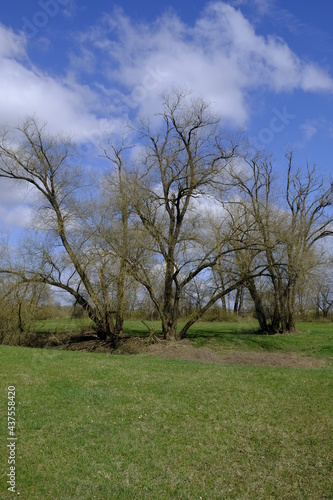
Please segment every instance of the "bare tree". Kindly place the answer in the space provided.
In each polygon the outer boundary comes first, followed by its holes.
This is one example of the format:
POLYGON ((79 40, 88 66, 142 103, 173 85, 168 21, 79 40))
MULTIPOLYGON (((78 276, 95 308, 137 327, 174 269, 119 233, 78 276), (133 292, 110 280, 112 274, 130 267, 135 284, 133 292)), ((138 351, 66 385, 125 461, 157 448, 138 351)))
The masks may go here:
POLYGON ((175 338, 184 336, 189 327, 214 303, 236 286, 234 282, 228 288, 212 290, 208 300, 198 308, 178 335, 177 328, 180 301, 188 285, 200 276, 208 276, 211 270, 222 256, 232 251, 227 242, 228 238, 218 241, 212 239, 200 203, 206 203, 214 194, 214 190, 221 187, 226 166, 237 156, 237 146, 223 136, 219 122, 210 112, 208 103, 200 99, 190 99, 187 95, 180 93, 173 93, 165 99, 160 122, 155 127, 148 123, 143 122, 139 132, 145 148, 136 172, 136 195, 133 205, 142 225, 143 234, 150 256, 155 256, 155 267, 163 276, 163 293, 161 298, 156 292, 151 271, 152 267, 151 258, 146 262, 132 260, 132 271, 138 281, 144 285, 157 309, 162 322, 164 338, 175 338))
POLYGON ((114 319, 115 310, 109 290, 114 281, 114 274, 112 256, 103 246, 102 242, 95 237, 98 224, 95 211, 96 205, 90 195, 97 187, 92 186, 84 171, 76 165, 73 144, 69 138, 51 136, 47 132, 45 125, 40 126, 34 118, 29 118, 14 131, 3 129, 0 141, 0 178, 12 179, 30 186, 38 196, 38 211, 35 220, 39 223, 35 235, 19 252, 20 257, 12 257, 10 262, 2 262, 1 271, 15 275, 21 283, 45 283, 64 290, 73 296, 77 304, 81 305, 96 325, 98 334, 101 339, 110 338, 113 345, 117 344, 117 334, 114 319))
POLYGON ((50 285, 69 293, 95 323, 100 339, 109 338, 115 347, 122 333, 125 314, 135 282, 147 292, 161 320, 164 338, 184 337, 190 326, 220 299, 225 307, 225 298, 233 291, 236 312, 241 307, 243 287, 247 288, 253 300, 261 329, 266 332, 291 331, 295 328, 295 301, 301 285, 317 263, 316 256, 317 242, 332 234, 332 217, 333 188, 317 178, 315 170, 308 167, 304 175, 293 166, 292 154, 287 154, 288 164, 287 178, 282 193, 277 193, 271 160, 261 156, 242 159, 246 168, 241 170, 239 147, 224 134, 219 120, 212 115, 206 102, 181 93, 173 93, 164 100, 163 111, 152 124, 144 121, 135 133, 140 142, 135 162, 124 144, 117 148, 110 139, 103 150, 103 155, 109 162, 109 172, 93 180, 82 167, 77 166, 74 146, 70 139, 48 135, 45 127, 31 117, 15 130, 4 129, 0 137, 0 178, 11 179, 30 187, 36 195, 34 226, 24 244, 10 255, 2 252, 0 270, 2 274, 14 277, 19 285, 41 284, 50 285), (179 334, 177 329, 181 306, 186 301, 191 304, 191 314, 179 334), (268 301, 259 284, 268 290, 273 300, 268 301))
POLYGON ((11 342, 17 333, 25 333, 29 331, 33 328, 34 320, 36 319, 38 310, 47 295, 47 290, 45 284, 35 284, 27 283, 23 284, 18 281, 11 275, 2 275, 0 285, 0 297, 1 301, 0 320, 0 340, 11 342))
POLYGON ((230 174, 240 190, 240 199, 238 203, 248 215, 252 231, 251 239, 256 238, 260 251, 247 256, 242 262, 248 261, 249 268, 257 258, 262 261, 263 274, 270 284, 270 292, 273 302, 269 321, 264 299, 257 286, 257 282, 250 273, 246 285, 253 300, 261 329, 271 333, 295 330, 295 305, 296 295, 301 282, 307 282, 304 278, 318 263, 316 256, 316 243, 324 238, 333 234, 332 226, 333 216, 331 209, 333 202, 333 185, 326 186, 316 175, 315 167, 311 168, 307 167, 305 174, 294 167, 292 153, 287 153, 288 162, 287 179, 281 196, 274 181, 273 168, 270 159, 258 156, 246 162, 248 167, 247 172, 240 174, 234 170, 230 174))
POLYGON ((129 247, 131 244, 131 251, 133 256, 136 228, 135 221, 132 221, 133 215, 132 201, 134 194, 132 190, 133 186, 125 159, 126 154, 131 148, 127 147, 123 144, 117 148, 109 137, 106 145, 102 147, 103 155, 110 163, 111 167, 108 172, 102 179, 101 198, 98 209, 101 216, 98 226, 97 236, 105 245, 106 253, 108 256, 113 255, 113 268, 116 274, 115 279, 116 306, 115 317, 115 331, 117 335, 121 335, 123 330, 124 315, 127 307, 126 297, 130 295, 129 291, 134 285, 131 270, 128 264, 129 256, 129 247))
POLYGON ((318 314, 322 313, 324 318, 328 318, 329 314, 333 307, 333 278, 332 267, 333 259, 331 258, 317 268, 316 279, 313 284, 312 291, 315 290, 316 294, 314 298, 318 314))

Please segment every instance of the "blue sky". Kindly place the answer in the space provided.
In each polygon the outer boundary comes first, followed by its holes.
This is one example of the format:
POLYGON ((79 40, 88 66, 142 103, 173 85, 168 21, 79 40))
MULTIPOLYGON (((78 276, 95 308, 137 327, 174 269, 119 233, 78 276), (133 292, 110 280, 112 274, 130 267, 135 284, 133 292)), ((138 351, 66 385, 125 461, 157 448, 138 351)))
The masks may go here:
MULTIPOLYGON (((328 1, 244 0, 207 2, 196 0, 156 2, 147 1, 135 2, 127 0, 121 2, 64 0, 17 1, 2 4, 0 18, 0 122, 14 125, 25 116, 33 114, 47 122, 51 131, 71 132, 82 146, 82 151, 94 152, 105 130, 117 136, 123 130, 127 121, 143 115, 152 115, 160 109, 160 95, 171 88, 185 88, 209 100, 214 110, 222 116, 227 127, 243 130, 257 146, 268 148, 283 172, 285 148, 294 148, 296 161, 301 165, 316 163, 320 172, 328 176, 332 173, 333 133, 333 3, 328 1)), ((22 192, 0 180, 0 230, 6 231, 24 225, 29 216, 18 203, 22 198, 22 192)))

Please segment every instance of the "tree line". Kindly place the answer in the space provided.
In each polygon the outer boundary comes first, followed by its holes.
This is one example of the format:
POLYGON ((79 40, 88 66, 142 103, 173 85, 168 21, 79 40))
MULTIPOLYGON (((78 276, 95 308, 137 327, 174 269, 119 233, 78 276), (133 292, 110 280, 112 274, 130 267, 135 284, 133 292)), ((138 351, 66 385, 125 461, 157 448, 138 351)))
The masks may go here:
MULTIPOLYGON (((145 293, 160 318, 164 339, 178 339, 184 337, 191 325, 216 304, 232 293, 236 296, 235 309, 245 289, 251 297, 261 331, 265 333, 294 332, 296 302, 326 258, 320 242, 332 234, 333 183, 318 177, 315 168, 308 165, 302 170, 294 166, 292 151, 286 153, 286 180, 276 176, 271 158, 263 152, 253 152, 242 138, 229 135, 206 101, 175 91, 164 98, 161 114, 150 121, 145 118, 120 144, 109 137, 101 146, 101 153, 106 165, 101 173, 80 164, 74 141, 69 138, 49 134, 45 125, 31 116, 15 129, 3 127, 0 140, 0 176, 30 187, 35 194, 34 216, 24 242, 13 250, 3 245, 0 268, 3 284, 7 281, 24 290, 38 286, 52 286, 69 294, 94 322, 98 336, 116 346, 121 336, 128 298, 145 293), (195 296, 195 301, 181 329, 177 329, 183 303, 195 296)), ((322 288, 319 308, 327 306, 328 296, 322 288)))

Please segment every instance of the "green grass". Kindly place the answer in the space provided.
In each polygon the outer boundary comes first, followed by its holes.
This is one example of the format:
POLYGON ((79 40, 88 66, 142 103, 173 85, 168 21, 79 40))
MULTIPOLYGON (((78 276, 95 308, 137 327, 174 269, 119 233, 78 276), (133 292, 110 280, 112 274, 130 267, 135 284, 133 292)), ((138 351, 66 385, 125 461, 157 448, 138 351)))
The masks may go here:
MULTIPOLYGON (((291 352, 296 352, 306 355, 324 358, 333 361, 333 323, 319 323, 298 323, 297 332, 291 335, 261 335, 257 334, 258 324, 254 321, 252 322, 198 322, 190 328, 188 336, 197 347, 204 346, 215 347, 222 351, 240 350, 247 351, 259 351, 274 352, 278 351, 291 352)), ((72 332, 87 328, 92 324, 88 320, 76 319, 56 319, 36 323, 37 331, 42 333, 47 331, 72 332)), ((145 336, 148 332, 146 326, 140 321, 125 321, 124 329, 127 334, 145 336)), ((159 321, 151 322, 145 322, 157 331, 161 329, 159 321)), ((181 328, 182 322, 178 326, 181 328)))
POLYGON ((305 355, 318 357, 333 360, 333 323, 301 323, 297 324, 297 330, 294 334, 274 335, 261 335, 256 332, 257 323, 198 323, 193 326, 189 332, 189 336, 198 346, 209 345, 214 345, 226 350, 264 351, 269 352, 297 352, 305 355))
POLYGON ((17 425, 17 491, 22 499, 65 499, 205 499, 333 499, 332 437, 333 427, 332 368, 298 369, 221 365, 156 358, 144 355, 118 356, 0 346, 1 407, 1 470, 0 499, 13 498, 6 491, 7 454, 6 447, 7 385, 16 385, 17 425))
POLYGON ((93 324, 89 319, 73 318, 54 318, 56 319, 40 320, 36 321, 34 325, 35 331, 40 333, 49 332, 74 332, 86 329, 92 326, 93 324))

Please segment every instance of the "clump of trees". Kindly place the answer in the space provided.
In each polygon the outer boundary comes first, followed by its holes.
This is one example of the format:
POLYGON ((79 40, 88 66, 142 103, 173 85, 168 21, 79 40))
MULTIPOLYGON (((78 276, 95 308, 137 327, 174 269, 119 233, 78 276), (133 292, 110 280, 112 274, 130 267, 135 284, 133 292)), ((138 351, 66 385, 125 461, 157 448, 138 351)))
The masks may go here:
POLYGON ((67 137, 53 136, 35 118, 29 118, 15 130, 3 128, 0 141, 0 177, 30 186, 36 194, 35 217, 25 243, 0 262, 1 275, 21 287, 52 286, 67 292, 95 323, 100 339, 109 338, 114 348, 122 334, 125 312, 130 303, 146 293, 161 321, 164 338, 176 339, 185 336, 189 327, 211 308, 231 293, 235 296, 235 312, 240 309, 246 289, 252 298, 261 330, 267 333, 293 331, 295 327, 295 304, 301 285, 320 262, 317 242, 332 234, 333 186, 318 179, 314 168, 309 168, 303 173, 294 167, 292 153, 287 154, 287 175, 284 187, 276 190, 271 160, 262 154, 246 155, 242 143, 228 136, 206 102, 181 93, 173 93, 164 99, 162 113, 154 122, 144 121, 132 133, 134 144, 118 146, 110 137, 102 147, 102 154, 109 167, 99 176, 90 176, 86 168, 78 166, 74 142, 67 137), (178 320, 189 299, 192 305, 183 328, 178 332, 178 320))
POLYGON ((43 285, 32 283, 27 283, 23 284, 9 274, 2 278, 0 285, 0 298, 1 302, 0 317, 0 342, 8 339, 12 339, 18 335, 23 334, 32 330, 34 321, 37 317, 40 306, 45 300, 47 295, 47 291, 43 285))
POLYGON ((260 156, 245 160, 249 168, 245 174, 240 174, 233 170, 231 174, 240 197, 236 202, 238 217, 234 223, 239 224, 239 217, 243 220, 239 229, 242 241, 247 241, 246 249, 237 255, 238 265, 247 267, 247 277, 244 281, 244 285, 248 290, 254 303, 256 315, 262 331, 271 333, 295 331, 295 307, 297 295, 306 278, 319 266, 322 258, 315 244, 332 234, 332 215, 329 211, 333 201, 333 184, 326 186, 316 175, 315 169, 308 166, 304 174, 293 165, 293 154, 289 152, 286 156, 287 160, 287 175, 284 185, 278 184, 273 174, 273 166, 270 159, 260 156), (262 266, 261 280, 256 280, 251 272, 251 268, 261 262, 262 266), (269 308, 264 303, 264 295, 259 289, 264 284, 270 296, 269 308))
POLYGON ((316 270, 316 274, 313 279, 314 289, 316 293, 315 297, 316 311, 318 318, 321 314, 326 320, 333 309, 333 258, 331 258, 321 264, 316 270))

